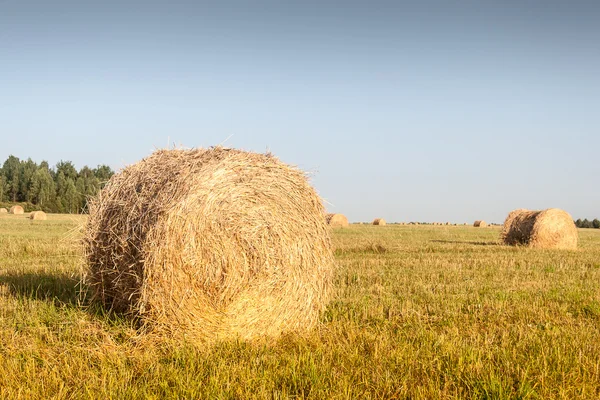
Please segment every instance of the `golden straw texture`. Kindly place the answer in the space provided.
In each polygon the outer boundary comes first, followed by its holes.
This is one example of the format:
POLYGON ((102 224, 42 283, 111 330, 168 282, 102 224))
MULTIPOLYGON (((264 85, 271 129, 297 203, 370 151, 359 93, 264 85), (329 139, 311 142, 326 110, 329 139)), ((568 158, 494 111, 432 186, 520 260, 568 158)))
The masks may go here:
POLYGON ((86 279, 98 299, 111 309, 138 317, 144 326, 161 335, 181 337, 193 342, 230 338, 250 339, 276 336, 289 331, 306 331, 315 325, 330 296, 333 270, 333 257, 329 232, 324 220, 322 203, 303 172, 282 162, 272 156, 216 147, 208 149, 178 150, 160 150, 136 164, 129 166, 113 177, 89 206, 89 217, 84 242, 89 269, 86 279))
POLYGON ((578 244, 578 232, 576 227, 570 214, 565 211, 554 208, 541 211, 532 211, 524 209, 518 209, 510 212, 505 221, 501 233, 501 240, 508 245, 526 245, 530 247, 553 249, 576 249, 578 244))
POLYGON ((342 214, 336 214, 330 213, 332 214, 326 214, 325 218, 328 225, 335 228, 336 227, 348 227, 349 225, 348 219, 342 214))

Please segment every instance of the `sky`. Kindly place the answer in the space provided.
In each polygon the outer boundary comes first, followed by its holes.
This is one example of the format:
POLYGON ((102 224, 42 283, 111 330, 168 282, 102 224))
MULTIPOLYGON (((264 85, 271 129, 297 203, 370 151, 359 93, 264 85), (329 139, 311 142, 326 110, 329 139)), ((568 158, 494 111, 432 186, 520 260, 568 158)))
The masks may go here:
POLYGON ((167 146, 206 147, 220 144, 257 152, 270 151, 284 161, 306 170, 329 211, 344 213, 352 221, 369 221, 380 216, 388 221, 471 222, 476 219, 501 223, 512 208, 564 208, 576 218, 600 218, 600 162, 600 3, 592 1, 514 0, 374 1, 162 1, 0 0, 0 163, 10 155, 56 164, 59 160, 70 160, 78 167, 106 164, 117 170, 167 146))

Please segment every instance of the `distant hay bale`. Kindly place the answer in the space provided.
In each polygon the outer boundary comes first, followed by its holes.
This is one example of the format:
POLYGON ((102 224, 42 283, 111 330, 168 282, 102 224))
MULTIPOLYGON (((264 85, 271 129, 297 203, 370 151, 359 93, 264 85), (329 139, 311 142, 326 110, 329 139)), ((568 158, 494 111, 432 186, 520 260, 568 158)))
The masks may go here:
POLYGON ((324 219, 322 202, 302 171, 283 163, 273 156, 217 147, 208 149, 178 150, 160 150, 113 176, 95 199, 90 200, 84 245, 88 268, 85 280, 92 290, 95 299, 114 311, 133 316, 143 327, 159 337, 173 337, 192 342, 202 342, 230 338, 252 339, 276 337, 286 332, 304 332, 315 325, 330 296, 332 285, 334 262, 329 231, 324 219))
POLYGON ((33 211, 35 212, 31 212, 29 218, 33 220, 47 220, 47 216, 45 212, 41 211, 33 211))
POLYGON ((487 227, 487 223, 485 221, 481 220, 478 220, 474 222, 473 226, 476 227, 480 227, 484 228, 487 227))
POLYGON ((8 210, 5 208, 0 208, 0 214, 4 214, 8 213, 8 210))
POLYGON ((13 214, 20 215, 24 214, 24 210, 23 207, 19 206, 20 205, 15 205, 10 208, 10 214, 13 214))
POLYGON ((326 214, 325 220, 328 225, 335 228, 336 227, 348 227, 349 225, 348 219, 343 214, 335 213, 329 213, 331 214, 326 214))
POLYGON ((577 229, 570 214, 565 211, 554 208, 541 211, 532 211, 525 209, 518 209, 509 213, 502 228, 501 235, 501 240, 508 245, 524 245, 535 248, 558 249, 576 249, 578 242, 578 234, 577 229))
POLYGON ((383 226, 387 225, 386 224, 386 221, 382 218, 377 218, 375 219, 374 220, 372 224, 374 225, 383 226))

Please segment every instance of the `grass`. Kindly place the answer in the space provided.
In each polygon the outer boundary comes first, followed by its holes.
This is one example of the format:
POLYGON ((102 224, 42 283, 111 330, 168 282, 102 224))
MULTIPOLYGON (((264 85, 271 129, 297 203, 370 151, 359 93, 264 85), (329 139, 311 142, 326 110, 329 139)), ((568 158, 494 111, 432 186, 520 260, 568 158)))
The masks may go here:
POLYGON ((270 346, 232 341, 202 348, 173 343, 160 345, 138 334, 129 321, 87 304, 80 294, 81 253, 77 245, 79 217, 50 215, 48 221, 30 221, 25 216, 0 215, 0 398, 14 399, 113 398, 318 399, 466 398, 497 399, 600 398, 600 231, 580 229, 580 251, 546 251, 497 245, 499 229, 443 226, 357 226, 335 230, 333 235, 338 263, 335 297, 322 317, 323 325, 306 337, 288 335, 270 346))

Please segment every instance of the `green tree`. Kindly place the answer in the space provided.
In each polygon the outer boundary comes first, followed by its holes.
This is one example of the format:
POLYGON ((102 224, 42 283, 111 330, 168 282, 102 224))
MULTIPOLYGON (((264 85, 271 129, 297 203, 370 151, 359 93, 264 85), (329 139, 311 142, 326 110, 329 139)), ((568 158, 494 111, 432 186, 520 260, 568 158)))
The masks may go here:
POLYGON ((32 202, 32 195, 30 191, 31 186, 33 177, 36 172, 38 168, 37 164, 29 158, 26 162, 21 162, 20 174, 19 187, 19 200, 23 201, 32 202))
POLYGON ((14 202, 18 201, 18 197, 20 185, 20 174, 21 164, 19 158, 14 156, 10 155, 3 165, 2 170, 2 174, 4 175, 6 187, 6 193, 9 200, 14 202))
POLYGON ((98 167, 93 170, 94 174, 99 181, 100 183, 104 183, 108 181, 114 174, 114 172, 109 166, 105 165, 99 165, 98 167))
POLYGON ((593 220, 592 223, 593 228, 598 229, 600 229, 600 220, 598 220, 597 218, 593 220))
POLYGON ((71 161, 62 161, 62 160, 56 164, 56 173, 57 175, 61 173, 63 174, 66 179, 70 179, 74 182, 75 182, 78 176, 77 171, 71 161))
POLYGON ((582 226, 583 222, 580 218, 576 220, 575 223, 576 227, 580 228, 584 227, 582 226))
POLYGON ((582 225, 583 228, 592 228, 592 225, 591 220, 590 222, 587 218, 583 220, 582 225))
POLYGON ((39 168, 32 177, 30 189, 29 191, 31 199, 30 201, 48 211, 54 211, 55 203, 54 205, 56 195, 55 184, 49 170, 43 168, 39 168))

